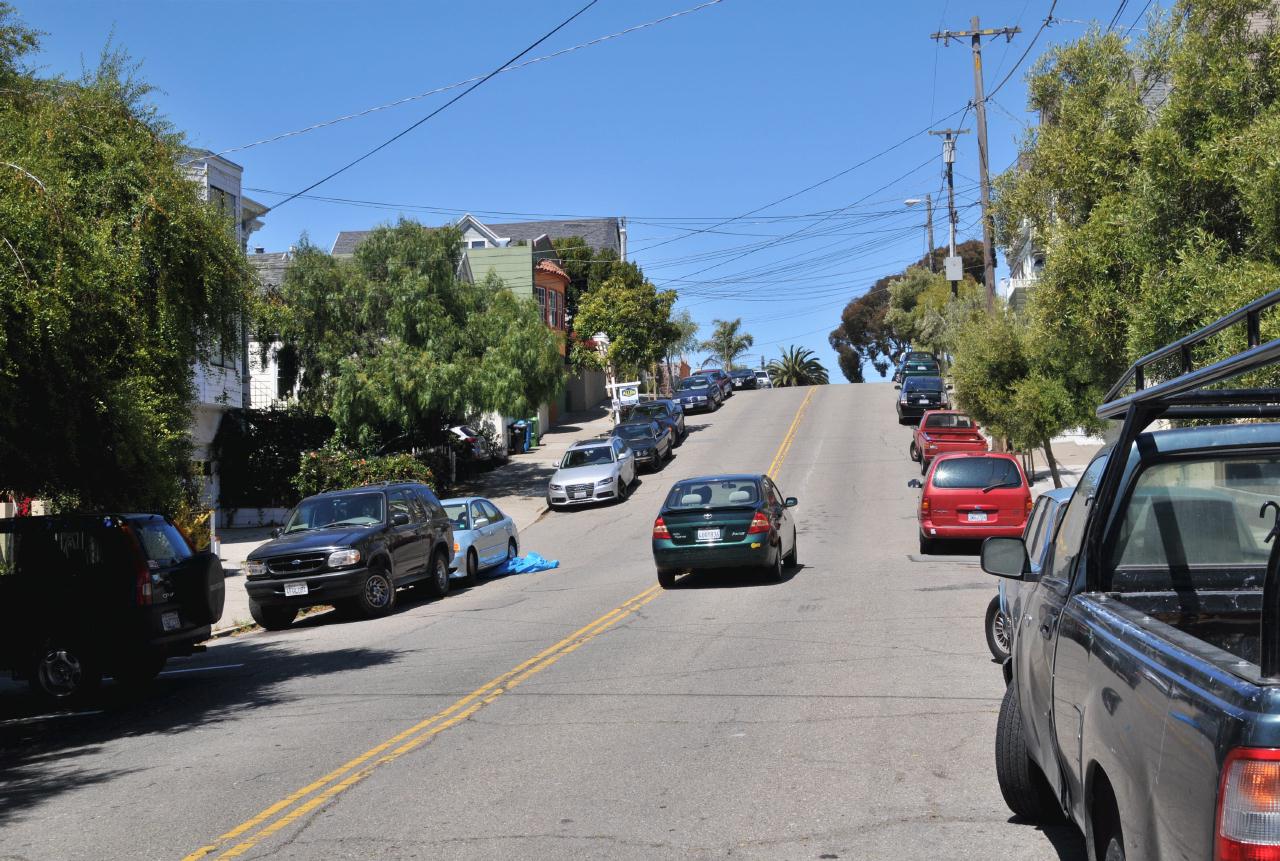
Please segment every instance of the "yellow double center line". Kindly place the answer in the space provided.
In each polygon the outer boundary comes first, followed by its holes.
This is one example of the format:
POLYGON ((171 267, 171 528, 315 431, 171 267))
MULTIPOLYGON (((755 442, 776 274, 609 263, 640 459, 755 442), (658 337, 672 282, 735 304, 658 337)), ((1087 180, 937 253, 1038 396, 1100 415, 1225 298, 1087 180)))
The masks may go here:
POLYGON ((785 459, 795 439, 801 420, 811 401, 817 387, 810 387, 795 416, 767 471, 770 477, 776 479, 777 473, 785 459))
MULTIPOLYGON (((354 758, 267 808, 209 843, 184 857, 183 861, 195 861, 213 856, 219 859, 236 858, 366 778, 379 768, 396 760, 419 747, 440 733, 462 722, 509 691, 632 615, 664 591, 656 585, 624 602, 536 655, 471 692, 442 710, 354 758)), ((780 468, 795 438, 801 419, 816 390, 811 388, 802 402, 768 470, 771 477, 780 468)))

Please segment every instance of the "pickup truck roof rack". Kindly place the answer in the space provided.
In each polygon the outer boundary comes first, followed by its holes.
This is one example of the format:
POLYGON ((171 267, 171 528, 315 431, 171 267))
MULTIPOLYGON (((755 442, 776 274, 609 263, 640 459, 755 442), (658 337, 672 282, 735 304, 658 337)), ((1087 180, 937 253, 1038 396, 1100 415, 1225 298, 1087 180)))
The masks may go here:
POLYGON ((1280 388, 1204 390, 1239 375, 1280 361, 1280 338, 1261 344, 1261 313, 1280 304, 1280 289, 1270 293, 1183 338, 1137 359, 1112 387, 1097 410, 1097 417, 1107 419, 1125 418, 1135 406, 1150 412, 1147 423, 1157 417, 1191 418, 1280 417, 1280 388), (1218 362, 1199 368, 1193 368, 1193 349, 1219 333, 1241 322, 1245 324, 1246 345, 1244 350, 1218 362), (1180 363, 1181 374, 1151 386, 1147 385, 1148 370, 1153 364, 1176 357, 1180 363), (1121 395, 1132 385, 1133 393, 1121 395))
MULTIPOLYGON (((1089 589, 1105 592, 1110 586, 1110 572, 1104 568, 1104 533, 1118 524, 1092 524, 1093 519, 1106 516, 1115 502, 1126 465, 1126 455, 1145 428, 1158 418, 1280 418, 1280 388, 1210 388, 1247 372, 1280 363, 1280 338, 1261 342, 1261 314, 1280 304, 1280 290, 1275 290, 1187 336, 1136 360, 1112 387, 1095 413, 1102 419, 1124 419, 1121 432, 1099 482, 1089 516, 1086 580, 1089 589), (1216 335, 1243 322, 1245 331, 1245 349, 1219 361, 1196 369, 1192 350, 1216 335), (1179 362, 1180 374, 1148 386, 1148 370, 1155 364, 1175 358, 1179 362)), ((1263 677, 1280 683, 1280 547, 1273 546, 1264 575, 1259 662, 1263 677)))

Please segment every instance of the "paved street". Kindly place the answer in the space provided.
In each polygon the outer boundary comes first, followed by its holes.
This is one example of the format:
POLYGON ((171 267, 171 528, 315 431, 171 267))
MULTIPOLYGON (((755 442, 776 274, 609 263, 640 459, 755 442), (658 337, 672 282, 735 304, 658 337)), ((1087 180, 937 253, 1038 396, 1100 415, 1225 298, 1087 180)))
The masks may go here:
POLYGON ((895 424, 892 386, 881 384, 742 392, 711 416, 690 416, 688 440, 661 474, 647 476, 625 504, 546 515, 522 533, 522 547, 562 562, 556 571, 496 579, 430 604, 403 593, 400 610, 387 620, 353 623, 318 614, 279 634, 255 633, 216 641, 205 654, 173 663, 148 696, 132 702, 109 686, 92 711, 66 715, 40 714, 23 687, 0 685, 0 858, 45 859, 319 858, 464 859, 595 858, 1084 858, 1076 832, 1013 824, 997 790, 991 756, 1002 681, 984 643, 981 621, 995 582, 972 565, 945 559, 915 562, 914 465, 904 455, 910 431, 895 424), (800 570, 779 585, 749 576, 706 577, 656 592, 648 532, 661 498, 675 478, 707 472, 766 470, 772 465, 783 493, 798 496, 800 570))

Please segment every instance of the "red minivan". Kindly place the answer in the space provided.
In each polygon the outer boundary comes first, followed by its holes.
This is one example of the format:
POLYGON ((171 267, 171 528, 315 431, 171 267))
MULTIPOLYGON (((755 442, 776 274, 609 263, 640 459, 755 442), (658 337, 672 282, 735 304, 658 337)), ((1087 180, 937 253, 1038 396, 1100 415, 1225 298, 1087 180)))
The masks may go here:
POLYGON ((923 482, 913 479, 908 485, 921 489, 918 513, 920 553, 931 553, 938 539, 982 539, 995 536, 1020 538, 1033 502, 1027 480, 1015 456, 1004 453, 956 453, 937 456, 931 464, 923 482))

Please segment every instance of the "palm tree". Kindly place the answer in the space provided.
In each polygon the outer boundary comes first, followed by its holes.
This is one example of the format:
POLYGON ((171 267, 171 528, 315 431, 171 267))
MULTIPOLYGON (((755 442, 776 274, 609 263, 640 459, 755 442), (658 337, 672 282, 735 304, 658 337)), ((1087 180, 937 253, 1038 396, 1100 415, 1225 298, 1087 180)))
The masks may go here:
POLYGON ((746 333, 739 334, 741 327, 741 317, 730 321, 714 320, 714 330, 712 336, 700 344, 701 349, 707 350, 722 362, 722 368, 727 372, 732 369, 734 361, 748 350, 754 343, 753 337, 746 333))
POLYGON ((792 346, 782 351, 781 358, 770 363, 767 370, 774 387, 802 386, 828 384, 829 380, 828 372, 816 358, 812 350, 792 346))

